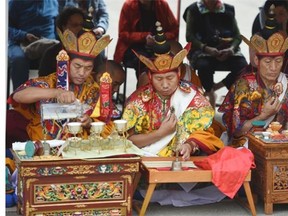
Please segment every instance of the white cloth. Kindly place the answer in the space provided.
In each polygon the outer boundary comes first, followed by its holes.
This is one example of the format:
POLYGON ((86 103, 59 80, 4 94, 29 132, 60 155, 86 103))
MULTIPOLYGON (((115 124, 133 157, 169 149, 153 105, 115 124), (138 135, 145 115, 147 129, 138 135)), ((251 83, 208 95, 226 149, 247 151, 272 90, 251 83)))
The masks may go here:
MULTIPOLYGON (((25 150, 25 148, 26 142, 14 142, 12 145, 12 149, 15 151, 20 151, 25 150)), ((50 145, 51 148, 63 145, 65 142, 65 140, 47 140, 47 141, 50 145)))
MULTIPOLYGON (((190 93, 186 93, 181 90, 178 88, 172 96, 171 99, 171 107, 173 106, 175 110, 175 114, 178 119, 184 112, 189 105, 191 101, 194 97, 196 95, 196 91, 192 90, 190 93)), ((176 130, 175 132, 164 137, 160 140, 150 145, 143 148, 141 149, 146 152, 147 152, 147 154, 157 155, 160 151, 166 147, 175 135, 176 134, 176 130)))

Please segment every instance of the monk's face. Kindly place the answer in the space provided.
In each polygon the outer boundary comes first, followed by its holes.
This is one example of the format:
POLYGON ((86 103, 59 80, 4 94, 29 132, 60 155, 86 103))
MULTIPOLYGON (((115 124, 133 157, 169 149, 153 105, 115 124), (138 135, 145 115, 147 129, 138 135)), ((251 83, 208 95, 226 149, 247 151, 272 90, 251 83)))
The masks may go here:
POLYGON ((173 71, 162 74, 152 74, 151 80, 152 82, 152 84, 158 94, 163 97, 167 97, 172 95, 174 93, 178 86, 179 82, 179 75, 177 71, 173 71))
POLYGON ((276 81, 281 71, 282 66, 284 57, 282 56, 270 56, 260 57, 255 56, 255 64, 258 65, 258 70, 261 77, 265 84, 266 82, 270 83, 276 81))
POLYGON ((70 81, 71 81, 77 85, 79 85, 83 84, 91 73, 94 65, 92 60, 88 60, 86 61, 82 59, 78 58, 75 58, 71 60, 70 67, 70 72, 69 77, 70 81))

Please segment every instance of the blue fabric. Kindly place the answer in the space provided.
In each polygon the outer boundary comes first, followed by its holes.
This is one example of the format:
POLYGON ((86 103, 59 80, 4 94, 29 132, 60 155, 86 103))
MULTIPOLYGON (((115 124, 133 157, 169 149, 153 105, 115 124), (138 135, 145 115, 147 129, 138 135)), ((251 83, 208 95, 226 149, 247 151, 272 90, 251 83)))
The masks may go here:
POLYGON ((12 207, 16 205, 18 200, 18 198, 16 194, 14 193, 10 193, 12 194, 6 194, 6 208, 12 207))
POLYGON ((140 192, 138 191, 140 190, 136 190, 133 196, 133 200, 138 200, 143 201, 144 199, 140 192))
POLYGON ((39 37, 43 37, 51 39, 55 39, 55 19, 58 14, 58 4, 57 0, 36 0, 38 1, 30 0, 21 1, 15 0, 9 0, 9 22, 8 26, 9 40, 9 44, 18 42, 24 39, 27 33, 31 33, 39 37))
POLYGON ((25 55, 23 51, 20 46, 15 44, 12 44, 8 46, 8 56, 9 72, 12 79, 13 89, 14 90, 23 83, 28 80, 29 76, 29 64, 30 66, 29 60, 25 55))
POLYGON ((6 149, 6 157, 7 157, 11 159, 13 159, 13 156, 10 149, 6 149))
POLYGON ((6 194, 6 208, 12 207, 16 205, 16 203, 14 201, 13 194, 6 194))
POLYGON ((55 19, 58 14, 58 0, 20 0, 9 0, 9 13, 8 36, 8 54, 9 60, 8 62, 9 72, 11 75, 14 90, 23 83, 28 80, 29 76, 30 60, 25 56, 23 51, 20 46, 20 43, 25 41, 27 33, 30 33, 40 38, 42 37, 50 39, 55 39, 55 19))

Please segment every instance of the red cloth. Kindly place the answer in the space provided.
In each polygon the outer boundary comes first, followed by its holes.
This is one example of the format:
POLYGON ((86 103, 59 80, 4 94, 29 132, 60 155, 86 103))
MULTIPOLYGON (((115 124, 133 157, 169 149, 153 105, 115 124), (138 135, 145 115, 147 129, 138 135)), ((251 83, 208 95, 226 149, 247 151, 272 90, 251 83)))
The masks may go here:
POLYGON ((15 142, 24 142, 28 140, 30 140, 29 136, 26 130, 26 128, 29 122, 22 114, 18 112, 13 109, 9 109, 11 110, 7 110, 6 115, 6 149, 12 148, 12 144, 15 142))
MULTIPOLYGON (((114 55, 114 60, 119 63, 121 63, 123 59, 125 51, 133 44, 141 43, 145 42, 147 35, 152 33, 150 32, 140 32, 136 30, 139 23, 140 17, 141 19, 141 14, 139 8, 139 1, 131 0, 126 0, 123 6, 120 14, 119 25, 119 35, 114 55)), ((168 3, 164 0, 158 0, 153 2, 155 6, 155 11, 156 19, 160 22, 162 27, 168 40, 176 40, 178 36, 179 29, 179 25, 173 13, 170 8, 168 3)))
POLYGON ((233 198, 243 183, 250 169, 256 167, 254 161, 254 155, 249 149, 245 148, 237 149, 230 147, 226 146, 217 152, 211 155, 200 161, 194 161, 194 164, 199 167, 206 170, 212 170, 212 182, 217 186, 219 190, 229 197, 233 198))

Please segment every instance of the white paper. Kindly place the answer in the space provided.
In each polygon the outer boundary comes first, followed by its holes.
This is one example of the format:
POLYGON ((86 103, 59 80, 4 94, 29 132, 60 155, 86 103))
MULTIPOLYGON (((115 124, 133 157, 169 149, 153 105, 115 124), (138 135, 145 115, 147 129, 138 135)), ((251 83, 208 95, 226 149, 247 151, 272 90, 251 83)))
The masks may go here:
MULTIPOLYGON (((26 142, 14 142, 12 145, 12 149, 15 151, 20 151, 25 150, 25 148, 26 142)), ((51 148, 63 145, 65 142, 65 140, 47 140, 45 141, 49 143, 51 148)))

